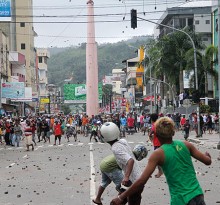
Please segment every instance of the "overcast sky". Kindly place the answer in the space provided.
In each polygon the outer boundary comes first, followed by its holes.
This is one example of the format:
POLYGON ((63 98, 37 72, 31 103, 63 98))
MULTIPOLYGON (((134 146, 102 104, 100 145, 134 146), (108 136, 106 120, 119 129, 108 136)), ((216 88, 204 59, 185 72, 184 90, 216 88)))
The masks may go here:
MULTIPOLYGON (((87 0, 33 0, 34 18, 34 28, 38 35, 35 39, 35 47, 65 47, 75 45, 86 42, 87 28, 86 20, 87 21, 86 13, 87 15, 87 0), (53 18, 49 16, 54 16, 53 18)), ((94 9, 96 17, 95 16, 96 40, 98 43, 111 42, 116 42, 124 39, 128 39, 134 36, 147 35, 147 34, 152 35, 154 32, 154 24, 146 22, 138 22, 138 28, 134 30, 130 26, 130 9, 137 9, 138 17, 145 18, 156 22, 161 16, 167 7, 171 7, 184 2, 184 0, 106 0, 94 0, 94 9), (109 22, 107 21, 117 21, 115 22, 109 22)))

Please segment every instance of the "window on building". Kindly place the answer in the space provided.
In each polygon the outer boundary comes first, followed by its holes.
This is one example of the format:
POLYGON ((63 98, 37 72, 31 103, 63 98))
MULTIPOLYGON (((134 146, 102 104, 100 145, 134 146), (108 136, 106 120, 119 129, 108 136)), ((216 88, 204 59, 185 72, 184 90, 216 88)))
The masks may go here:
POLYGON ((208 41, 208 39, 209 38, 205 37, 201 40, 206 41, 208 41))
POLYGON ((184 18, 180 18, 179 21, 180 28, 182 28, 186 27, 186 19, 184 18))
POLYGON ((25 50, 25 43, 22 43, 21 45, 21 49, 24 50, 25 50))
POLYGON ((137 62, 128 62, 128 67, 135 67, 137 64, 137 62))
POLYGON ((195 24, 199 25, 197 24, 199 24, 199 20, 195 20, 195 24))
POLYGON ((43 58, 41 57, 39 57, 39 63, 43 63, 43 58))
POLYGON ((188 18, 188 26, 193 26, 193 18, 188 18))
POLYGON ((44 63, 47 64, 47 57, 44 58, 44 63))
POLYGON ((206 24, 210 24, 210 20, 206 20, 206 24))
POLYGON ((25 27, 25 23, 23 22, 21 22, 20 25, 20 27, 25 27))

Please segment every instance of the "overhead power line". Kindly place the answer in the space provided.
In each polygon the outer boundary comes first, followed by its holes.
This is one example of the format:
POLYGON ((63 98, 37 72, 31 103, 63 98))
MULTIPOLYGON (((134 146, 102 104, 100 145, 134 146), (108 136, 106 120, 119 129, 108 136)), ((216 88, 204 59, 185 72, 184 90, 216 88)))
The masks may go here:
MULTIPOLYGON (((21 10, 51 10, 61 10, 66 9, 70 10, 75 9, 73 10, 85 8, 85 4, 81 5, 74 5, 72 7, 70 3, 70 5, 62 6, 33 6, 33 8, 22 6, 17 6, 16 9, 21 10)), ((94 9, 111 8, 120 8, 120 7, 124 8, 124 5, 117 3, 119 4, 104 4, 94 5, 94 9)), ((186 1, 184 0, 163 0, 165 1, 160 0, 157 4, 157 6, 163 5, 174 4, 179 4, 186 3, 186 1)), ((129 7, 142 7, 143 5, 143 0, 137 0, 133 1, 135 3, 131 3, 132 1, 126 0, 126 6, 129 7)), ((155 4, 155 0, 149 1, 149 0, 144 3, 146 7, 151 5, 154 6, 155 4)))

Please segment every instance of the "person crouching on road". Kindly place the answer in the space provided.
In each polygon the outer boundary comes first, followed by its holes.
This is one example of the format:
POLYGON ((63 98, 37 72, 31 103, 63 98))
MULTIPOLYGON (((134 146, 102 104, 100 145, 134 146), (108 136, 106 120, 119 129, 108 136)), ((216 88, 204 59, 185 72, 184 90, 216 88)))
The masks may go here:
POLYGON ((162 145, 162 146, 153 152, 149 158, 148 163, 139 179, 136 180, 126 191, 122 193, 119 197, 112 200, 111 205, 118 205, 122 204, 123 200, 135 193, 142 187, 142 189, 158 165, 162 167, 169 189, 171 197, 170 205, 205 205, 204 197, 203 192, 196 176, 196 175, 191 156, 206 165, 210 165, 212 161, 209 152, 201 153, 195 146, 187 141, 172 140, 175 133, 175 125, 171 118, 163 117, 159 119, 155 123, 156 134, 162 145))
POLYGON ((24 127, 25 142, 26 143, 27 151, 29 151, 29 146, 32 146, 32 152, 34 149, 34 145, 32 139, 32 129, 31 124, 29 120, 26 120, 26 123, 24 127))
MULTIPOLYGON (((102 176, 102 180, 99 187, 98 192, 96 197, 92 200, 94 204, 102 205, 101 199, 104 192, 107 186, 113 181, 116 187, 116 189, 119 193, 120 194, 124 191, 125 191, 124 187, 121 186, 122 181, 124 177, 124 175, 121 169, 117 163, 115 158, 113 154, 108 156, 103 159, 102 160, 100 164, 100 168, 102 176)), ((147 157, 148 152, 147 148, 143 145, 141 144, 139 144, 134 147, 133 151, 134 157, 135 155, 136 160, 140 161, 145 158, 147 157)), ((125 204, 127 201, 128 200, 125 200, 125 204)))
POLYGON ((57 138, 59 141, 59 146, 61 144, 61 140, 62 132, 61 125, 58 120, 55 120, 54 126, 53 129, 55 137, 55 140, 54 145, 56 145, 57 138))
MULTIPOLYGON (((124 138, 117 140, 120 136, 120 131, 117 125, 111 122, 107 122, 102 125, 102 126, 100 130, 101 134, 103 137, 104 141, 111 145, 111 148, 114 155, 117 163, 119 167, 123 170, 124 174, 124 177, 121 184, 125 186, 129 186, 130 184, 135 182, 141 175, 141 170, 138 163, 137 162, 131 148, 128 143, 124 138)), ((139 187, 141 188, 137 188, 135 192, 127 198, 128 205, 140 205, 141 203, 141 194, 143 190, 143 187, 139 187)), ((124 197, 123 201, 120 201, 120 205, 125 199, 124 197)))

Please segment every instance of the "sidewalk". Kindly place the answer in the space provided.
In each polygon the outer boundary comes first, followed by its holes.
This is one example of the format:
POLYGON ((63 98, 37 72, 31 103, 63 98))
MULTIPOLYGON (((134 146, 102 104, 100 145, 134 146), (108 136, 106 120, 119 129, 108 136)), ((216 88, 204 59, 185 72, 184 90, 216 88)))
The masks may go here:
POLYGON ((213 132, 213 134, 209 134, 207 133, 202 135, 204 136, 197 138, 199 137, 196 137, 195 133, 191 134, 190 133, 189 141, 203 145, 216 149, 220 149, 220 147, 218 145, 220 140, 219 135, 218 133, 213 132))

